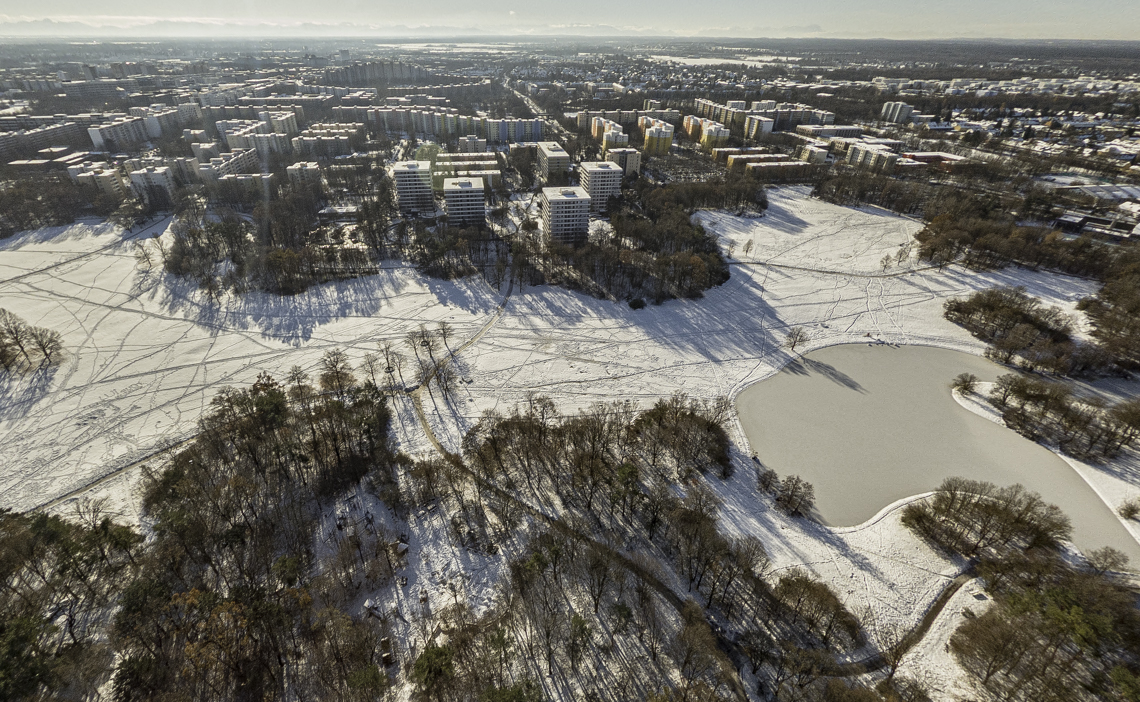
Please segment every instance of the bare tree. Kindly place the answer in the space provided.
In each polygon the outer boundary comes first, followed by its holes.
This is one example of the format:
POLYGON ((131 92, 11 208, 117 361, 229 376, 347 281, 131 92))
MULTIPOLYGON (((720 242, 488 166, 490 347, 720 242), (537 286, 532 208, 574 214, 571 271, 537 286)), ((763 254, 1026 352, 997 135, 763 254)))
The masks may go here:
POLYGON ((367 353, 363 358, 361 364, 360 369, 370 380, 375 387, 379 388, 381 385, 377 381, 378 372, 383 378, 384 368, 378 354, 372 353, 367 353))
POLYGON ((896 620, 883 620, 875 619, 867 623, 874 641, 886 666, 888 674, 886 680, 891 681, 894 677, 905 656, 907 649, 903 644, 907 634, 907 630, 903 624, 896 620))
POLYGON ((445 346, 450 351, 448 344, 449 339, 453 336, 453 329, 449 323, 441 320, 438 324, 438 335, 445 346))
POLYGON ((148 246, 148 242, 136 242, 133 248, 136 261, 139 267, 148 270, 152 269, 154 264, 153 258, 154 254, 153 250, 148 246))
POLYGON ((767 493, 771 493, 777 490, 779 485, 779 477, 777 472, 770 468, 761 466, 758 470, 757 477, 757 484, 759 489, 767 493))
POLYGON ((28 350, 31 340, 29 334, 29 327, 21 318, 7 310, 0 308, 0 339, 14 347, 29 365, 31 364, 31 357, 28 350))
POLYGON ((31 341, 42 356, 45 364, 52 365, 58 362, 63 350, 62 338, 60 332, 40 327, 30 327, 29 334, 31 341))
POLYGON ((1091 570, 1098 575, 1103 575, 1110 572, 1121 571, 1127 566, 1129 560, 1126 554, 1116 549, 1107 546, 1102 548, 1091 551, 1087 556, 1087 561, 1091 570))
POLYGON ((331 391, 338 395, 342 395, 354 386, 356 382, 347 354, 341 349, 334 349, 327 352, 322 359, 322 371, 319 378, 320 385, 323 390, 331 391))
POLYGON ((434 378, 441 391, 445 397, 451 397, 455 393, 457 380, 456 374, 453 365, 445 362, 436 365, 434 369, 434 378))
POLYGON ((784 340, 784 346, 794 352, 797 346, 801 345, 807 342, 810 338, 809 334, 805 328, 798 326, 790 328, 784 340))
POLYGON ((610 552, 596 544, 591 543, 587 548, 583 557, 578 559, 576 565, 580 579, 584 584, 593 604, 594 614, 598 613, 601 601, 606 593, 613 584, 615 567, 610 552))
POLYGON ((782 508, 785 512, 791 515, 801 515, 811 510, 814 505, 814 487, 807 481, 796 475, 791 475, 784 478, 780 486, 780 493, 776 499, 776 504, 782 508))

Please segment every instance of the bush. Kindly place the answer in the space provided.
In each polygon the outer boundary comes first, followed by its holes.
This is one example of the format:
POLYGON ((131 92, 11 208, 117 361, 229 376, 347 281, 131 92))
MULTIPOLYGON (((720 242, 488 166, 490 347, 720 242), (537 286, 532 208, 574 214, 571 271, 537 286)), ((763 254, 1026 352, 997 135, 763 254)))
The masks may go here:
POLYGON ((966 395, 973 394, 980 379, 975 375, 968 373, 962 373, 955 377, 950 386, 961 393, 966 395))
POLYGON ((1118 514, 1123 518, 1129 520, 1134 519, 1138 516, 1140 516, 1140 499, 1136 498, 1133 498, 1122 503, 1118 509, 1118 514))
POLYGON ((628 304, 631 309, 638 310, 642 309, 647 306, 643 298, 635 298, 630 300, 628 304))

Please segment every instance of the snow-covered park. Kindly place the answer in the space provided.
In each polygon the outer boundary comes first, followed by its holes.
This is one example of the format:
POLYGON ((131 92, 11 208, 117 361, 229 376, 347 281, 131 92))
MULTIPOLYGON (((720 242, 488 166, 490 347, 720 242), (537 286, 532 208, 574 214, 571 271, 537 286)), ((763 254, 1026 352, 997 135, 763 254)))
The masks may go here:
MULTIPOLYGON (((879 210, 837 207, 811 198, 800 187, 771 190, 768 213, 754 219, 707 211, 695 216, 732 250, 732 278, 698 300, 677 300, 639 310, 554 287, 494 290, 478 277, 451 282, 431 279, 393 262, 375 276, 316 287, 292 298, 254 292, 209 303, 194 285, 136 261, 134 243, 164 231, 167 220, 132 233, 98 222, 30 232, 0 242, 0 304, 30 323, 61 331, 68 358, 49 375, 31 375, 0 388, 0 506, 23 511, 79 494, 90 484, 128 517, 135 518, 130 487, 140 460, 191 436, 214 394, 223 386, 249 384, 263 371, 281 379, 294 364, 312 371, 325 351, 341 346, 356 362, 386 339, 401 344, 407 332, 445 320, 453 327, 452 350, 479 336, 456 356, 460 390, 450 403, 424 393, 424 409, 439 441, 455 450, 468 427, 488 408, 507 410, 533 392, 549 395, 564 413, 602 401, 631 400, 643 406, 679 391, 701 398, 729 397, 777 372, 791 357, 781 345, 789 327, 804 326, 811 339, 799 352, 841 343, 928 344, 980 354, 983 345, 941 316, 944 300, 996 285, 1022 285, 1046 303, 1072 311, 1076 300, 1096 290, 1090 281, 1013 269, 991 272, 923 267, 905 248, 921 224, 879 210)), ((896 510, 889 509, 861 526, 836 530, 783 516, 758 494, 748 465, 751 450, 740 426, 731 432, 740 469, 729 481, 710 480, 725 502, 721 516, 726 531, 759 535, 778 570, 803 564, 833 584, 854 612, 913 624, 962 565, 941 558, 899 525, 896 510)), ((432 449, 407 400, 398 400, 396 427, 403 449, 414 455, 432 449)), ((1090 476, 1106 493, 1140 492, 1119 477, 1090 476)))

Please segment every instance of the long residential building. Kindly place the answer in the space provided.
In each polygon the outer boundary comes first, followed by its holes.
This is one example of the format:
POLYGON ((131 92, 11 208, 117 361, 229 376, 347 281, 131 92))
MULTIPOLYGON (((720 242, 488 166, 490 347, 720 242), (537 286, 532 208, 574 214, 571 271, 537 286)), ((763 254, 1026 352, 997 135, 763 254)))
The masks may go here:
POLYGON ((493 118, 482 116, 462 115, 454 108, 440 106, 404 107, 380 107, 357 105, 342 105, 331 109, 336 122, 360 122, 379 132, 389 134, 398 133, 421 134, 446 139, 452 137, 474 137, 489 143, 512 143, 542 140, 543 124, 540 118, 493 118))
POLYGON ((211 158, 205 162, 200 163, 198 171, 200 179, 207 182, 216 181, 225 176, 254 172, 259 170, 259 160, 257 152, 252 149, 239 149, 211 158))
POLYGON ((718 121, 731 130, 741 128, 749 139, 767 131, 791 129, 801 124, 829 125, 834 123, 835 117, 834 113, 798 103, 777 103, 773 101, 754 101, 749 109, 744 109, 744 101, 732 101, 728 104, 722 105, 708 99, 699 99, 694 102, 697 116, 718 121), (763 129, 768 123, 760 120, 771 120, 771 129, 763 129))
POLYGON ((580 130, 592 129, 593 122, 597 117, 620 125, 635 125, 640 123, 643 118, 671 122, 678 122, 681 118, 680 111, 673 109, 646 109, 644 110, 630 110, 578 111, 577 116, 577 125, 580 130))
POLYGON ((15 156, 32 153, 53 146, 78 146, 84 143, 87 136, 79 123, 69 121, 45 125, 29 129, 20 129, 0 133, 0 160, 7 160, 15 156))
POLYGON ((128 149, 146 142, 150 139, 145 120, 140 117, 125 117, 106 124, 91 127, 87 130, 95 149, 103 151, 112 151, 128 149))

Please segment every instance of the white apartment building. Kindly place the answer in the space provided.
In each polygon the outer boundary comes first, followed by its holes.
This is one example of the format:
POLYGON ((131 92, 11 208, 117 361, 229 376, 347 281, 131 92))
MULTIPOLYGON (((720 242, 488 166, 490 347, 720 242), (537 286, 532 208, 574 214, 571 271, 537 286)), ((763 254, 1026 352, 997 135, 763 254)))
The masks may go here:
POLYGON ((883 105, 881 112, 881 118, 885 121, 893 123, 910 123, 914 110, 912 106, 903 102, 888 102, 883 105))
POLYGON ((179 111, 176 109, 163 106, 152 106, 150 107, 130 107, 129 114, 133 117, 139 117, 144 120, 148 134, 151 139, 160 138, 164 133, 168 135, 176 133, 181 126, 182 122, 179 111))
POLYGON ((172 170, 167 166, 151 167, 130 172, 131 189, 139 199, 153 205, 166 205, 172 203, 176 186, 172 170))
POLYGON ((269 132, 282 133, 290 136, 296 134, 299 130, 296 119, 296 114, 291 111, 278 111, 274 112, 264 111, 258 114, 258 120, 267 125, 269 132))
POLYGON ((199 163, 197 159, 192 157, 174 157, 146 156, 135 158, 127 159, 124 164, 128 171, 142 170, 151 167, 170 167, 176 183, 187 184, 199 179, 199 163))
POLYGON ((315 154, 331 156, 344 155, 348 154, 352 151, 349 137, 344 135, 324 134, 311 135, 303 132, 302 135, 294 137, 291 142, 292 152, 300 154, 315 154))
POLYGON ((221 151, 218 145, 213 142, 192 142, 190 145, 192 152, 199 163, 204 163, 221 156, 221 151))
POLYGON ((592 211, 599 212, 607 210, 609 198, 620 196, 621 188, 621 181, 624 174, 623 170, 618 164, 607 161, 600 162, 582 162, 579 167, 579 177, 582 188, 586 190, 590 198, 592 211))
POLYGON ((449 223, 453 225, 460 224, 475 224, 483 222, 485 218, 484 193, 484 182, 482 178, 448 178, 443 181, 443 191, 449 223))
POLYGON ((405 161, 394 163, 392 170, 393 179, 396 185, 399 207, 402 212, 407 213, 413 212, 430 214, 434 212, 435 206, 432 187, 431 161, 405 161))
POLYGON ((317 184, 321 183, 321 171, 318 163, 314 162, 297 162, 285 168, 289 182, 294 185, 317 184))
POLYGON ((239 149, 210 159, 198 166, 199 178, 204 181, 215 181, 227 175, 252 172, 260 169, 257 151, 250 149, 239 149))
POLYGON ((552 173, 562 173, 568 170, 571 164, 570 156, 561 145, 556 142, 538 142, 538 157, 540 174, 545 179, 549 179, 552 173))
MULTIPOLYGON (((744 136, 748 139, 758 139, 763 135, 772 133, 775 123, 774 119, 758 115, 748 115, 745 120, 744 127, 744 136)), ((773 103, 774 108, 774 101, 766 101, 773 103)))
POLYGON ((540 197, 540 204, 543 229, 552 242, 569 245, 579 244, 587 240, 591 200, 588 192, 583 187, 563 187, 561 188, 543 188, 540 197))
POLYGON ((607 152, 612 149, 617 148, 623 148, 628 146, 630 136, 621 131, 610 130, 604 133, 601 140, 603 152, 607 152))
POLYGON ((639 172, 641 160, 641 154, 637 149, 631 148, 618 148, 606 151, 606 160, 617 164, 622 168, 625 175, 629 176, 639 172))
POLYGON ((111 151, 123 149, 139 144, 145 143, 150 138, 147 129, 145 120, 140 117, 125 117, 103 125, 88 128, 88 133, 95 149, 102 151, 111 151))
POLYGON ((73 182, 83 187, 92 189, 120 201, 127 197, 127 188, 119 171, 104 164, 84 163, 70 166, 66 169, 73 182))
POLYGON ((460 153, 484 153, 487 149, 487 140, 479 138, 475 135, 461 136, 457 140, 457 151, 460 153))
POLYGON ((222 176, 217 180, 219 184, 235 183, 246 188, 256 188, 262 190, 264 197, 269 198, 269 187, 272 183, 273 173, 239 173, 237 174, 229 174, 222 176))

